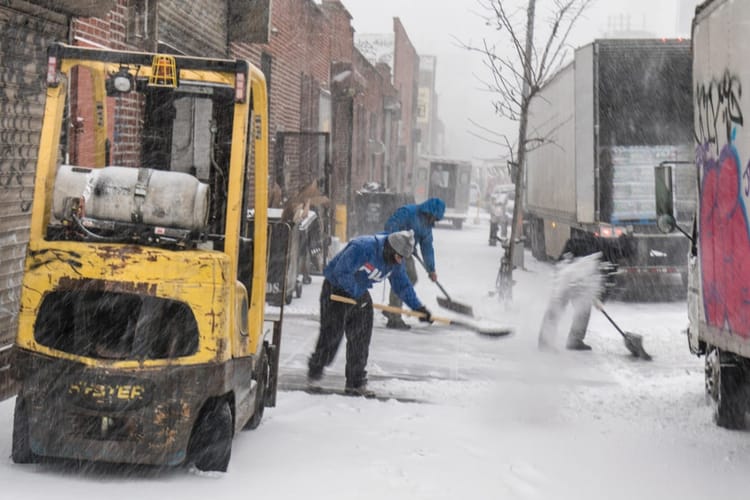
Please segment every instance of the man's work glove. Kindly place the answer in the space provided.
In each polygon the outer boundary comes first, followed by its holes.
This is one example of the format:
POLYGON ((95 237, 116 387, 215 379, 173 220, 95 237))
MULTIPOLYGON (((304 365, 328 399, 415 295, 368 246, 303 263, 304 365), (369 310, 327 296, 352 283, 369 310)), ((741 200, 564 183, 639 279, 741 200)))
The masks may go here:
POLYGON ((419 317, 419 321, 424 322, 433 323, 431 312, 424 306, 421 307, 415 310, 415 311, 423 314, 419 317))
POLYGON ((436 282, 437 280, 437 275, 435 271, 429 273, 429 278, 432 280, 430 281, 436 282))

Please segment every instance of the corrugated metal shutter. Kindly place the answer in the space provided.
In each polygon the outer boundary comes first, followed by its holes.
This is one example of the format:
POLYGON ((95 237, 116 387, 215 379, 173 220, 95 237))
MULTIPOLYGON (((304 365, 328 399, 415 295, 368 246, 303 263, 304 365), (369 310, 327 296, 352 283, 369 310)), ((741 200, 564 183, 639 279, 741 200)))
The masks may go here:
POLYGON ((7 348, 14 340, 24 257, 28 237, 34 178, 45 93, 46 48, 52 41, 65 41, 67 32, 67 21, 64 16, 18 1, 0 4, 0 400, 8 391, 6 378, 7 348))

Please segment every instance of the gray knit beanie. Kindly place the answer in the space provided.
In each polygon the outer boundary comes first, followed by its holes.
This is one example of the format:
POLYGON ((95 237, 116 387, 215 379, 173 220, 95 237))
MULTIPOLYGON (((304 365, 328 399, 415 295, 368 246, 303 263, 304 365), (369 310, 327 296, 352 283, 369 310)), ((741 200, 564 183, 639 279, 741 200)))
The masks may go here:
POLYGON ((388 234, 388 241, 395 252, 405 258, 409 258, 413 253, 415 242, 414 234, 412 230, 405 230, 388 234))

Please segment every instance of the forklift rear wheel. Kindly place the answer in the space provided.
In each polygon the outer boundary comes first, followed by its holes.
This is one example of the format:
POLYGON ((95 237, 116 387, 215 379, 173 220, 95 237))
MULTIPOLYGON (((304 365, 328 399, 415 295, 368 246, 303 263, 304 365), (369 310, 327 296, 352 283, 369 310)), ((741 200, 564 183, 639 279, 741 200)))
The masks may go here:
POLYGON ((229 405, 224 399, 208 404, 203 408, 193 429, 189 447, 189 454, 197 469, 203 471, 215 471, 226 472, 230 460, 233 432, 233 423, 231 410, 229 405))
POLYGON ((12 458, 15 463, 21 464, 36 463, 38 458, 31 449, 30 442, 30 434, 29 415, 24 400, 18 395, 15 405, 12 438, 12 458))
POLYGON ((256 394, 255 407, 254 412, 244 427, 245 430, 252 430, 258 427, 263 417, 266 400, 267 390, 267 386, 269 378, 269 365, 267 352, 264 347, 258 368, 256 394))

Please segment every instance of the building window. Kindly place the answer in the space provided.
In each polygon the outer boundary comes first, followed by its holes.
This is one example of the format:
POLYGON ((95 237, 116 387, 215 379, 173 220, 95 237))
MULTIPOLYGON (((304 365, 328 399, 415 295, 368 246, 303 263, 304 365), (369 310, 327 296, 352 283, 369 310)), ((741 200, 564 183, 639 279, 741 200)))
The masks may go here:
POLYGON ((127 7, 127 42, 131 44, 137 44, 141 43, 149 38, 150 23, 149 14, 150 7, 149 0, 128 0, 127 7))

